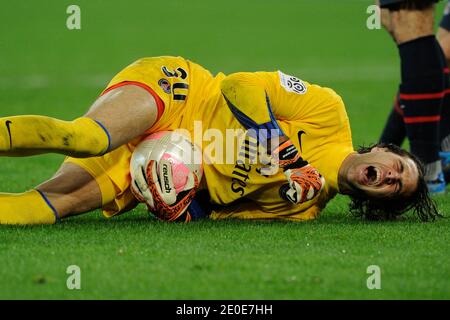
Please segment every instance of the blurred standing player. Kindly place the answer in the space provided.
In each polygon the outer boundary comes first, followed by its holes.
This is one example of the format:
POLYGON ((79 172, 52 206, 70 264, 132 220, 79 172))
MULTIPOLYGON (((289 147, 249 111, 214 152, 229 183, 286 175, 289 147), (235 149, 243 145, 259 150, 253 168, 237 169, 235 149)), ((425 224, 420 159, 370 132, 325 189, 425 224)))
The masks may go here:
POLYGON ((446 94, 444 98, 444 103, 443 108, 445 108, 442 114, 443 118, 441 122, 441 134, 442 138, 441 147, 442 150, 441 155, 445 177, 446 183, 450 182, 450 136, 449 132, 450 128, 450 80, 450 73, 448 67, 450 64, 450 2, 449 0, 445 8, 444 15, 441 21, 439 29, 437 35, 438 40, 444 52, 446 59, 447 66, 446 77, 446 94))
MULTIPOLYGON (((388 119, 381 137, 381 142, 401 145, 406 135, 409 140, 412 153, 419 157, 425 165, 425 177, 430 193, 441 193, 445 191, 446 184, 443 171, 447 170, 450 163, 450 108, 449 83, 448 79, 449 71, 444 53, 434 34, 434 15, 435 3, 440 0, 379 0, 383 25, 392 36, 398 46, 401 62, 401 83, 394 107, 388 119)), ((439 35, 448 57, 450 56, 450 17, 446 14, 441 24, 439 35)))

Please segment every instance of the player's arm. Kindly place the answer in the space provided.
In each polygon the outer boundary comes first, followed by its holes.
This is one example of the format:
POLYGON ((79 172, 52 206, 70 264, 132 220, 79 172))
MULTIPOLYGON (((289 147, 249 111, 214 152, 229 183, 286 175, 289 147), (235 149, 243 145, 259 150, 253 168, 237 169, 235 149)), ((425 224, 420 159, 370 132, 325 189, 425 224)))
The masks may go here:
POLYGON ((221 84, 221 89, 225 99, 231 111, 239 122, 248 130, 254 134, 259 143, 265 146, 271 146, 270 139, 278 139, 279 143, 269 150, 272 157, 276 161, 277 165, 283 169, 289 182, 282 194, 290 201, 294 203, 300 203, 310 200, 320 192, 324 185, 324 179, 306 160, 302 158, 300 153, 289 138, 284 134, 276 119, 284 119, 289 120, 289 112, 283 112, 283 108, 275 109, 271 104, 270 98, 267 92, 270 85, 266 80, 253 73, 235 73, 225 78, 221 84))
MULTIPOLYGON (((275 138, 279 139, 281 145, 285 145, 285 151, 289 151, 285 142, 290 142, 289 138, 283 132, 276 119, 283 118, 283 115, 274 112, 271 102, 266 90, 267 83, 262 79, 253 73, 242 73, 231 74, 223 80, 221 84, 221 91, 231 111, 239 122, 248 130, 250 130, 258 141, 264 145, 270 139, 275 138)), ((291 160, 300 154, 280 152, 279 164, 284 167, 291 160)))

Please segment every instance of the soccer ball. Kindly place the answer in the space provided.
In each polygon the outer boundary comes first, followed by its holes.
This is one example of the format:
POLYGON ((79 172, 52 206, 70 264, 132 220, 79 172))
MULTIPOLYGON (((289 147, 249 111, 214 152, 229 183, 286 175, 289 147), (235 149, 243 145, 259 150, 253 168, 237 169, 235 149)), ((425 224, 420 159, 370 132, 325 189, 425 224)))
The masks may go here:
MULTIPOLYGON (((131 185, 131 189, 138 201, 146 203, 151 211, 155 209, 154 203, 145 200, 136 180, 144 175, 147 177, 150 173, 149 166, 151 160, 155 161, 157 165, 156 170, 159 174, 157 183, 162 191, 163 200, 169 205, 173 205, 185 191, 191 190, 195 184, 194 174, 197 178, 197 181, 201 181, 203 175, 202 156, 201 149, 190 140, 187 136, 175 131, 162 131, 150 135, 143 139, 137 146, 132 155, 130 163, 131 185), (172 173, 171 177, 166 176, 167 172, 161 165, 166 165, 170 164, 172 173), (164 197, 164 191, 170 192, 171 196, 164 197), (175 193, 171 190, 170 186, 174 187, 175 193)), ((157 217, 159 212, 153 212, 157 217)))

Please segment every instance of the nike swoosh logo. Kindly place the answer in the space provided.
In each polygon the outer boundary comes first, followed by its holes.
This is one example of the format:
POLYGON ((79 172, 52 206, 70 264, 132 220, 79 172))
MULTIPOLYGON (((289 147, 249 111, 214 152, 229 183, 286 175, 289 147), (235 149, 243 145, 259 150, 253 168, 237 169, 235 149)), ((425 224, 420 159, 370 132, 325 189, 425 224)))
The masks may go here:
POLYGON ((11 150, 12 148, 12 141, 11 130, 10 126, 12 123, 12 121, 8 120, 5 122, 5 126, 6 125, 9 137, 10 147, 11 150))
POLYGON ((302 143, 301 139, 303 134, 306 134, 306 132, 302 130, 298 131, 298 137, 300 149, 301 153, 302 151, 302 143))

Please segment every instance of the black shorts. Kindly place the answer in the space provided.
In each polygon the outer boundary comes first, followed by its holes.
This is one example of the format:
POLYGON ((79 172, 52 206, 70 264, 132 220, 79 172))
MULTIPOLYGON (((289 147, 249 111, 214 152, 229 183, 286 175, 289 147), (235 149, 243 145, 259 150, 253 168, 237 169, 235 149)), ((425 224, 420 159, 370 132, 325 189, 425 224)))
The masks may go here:
POLYGON ((448 31, 450 31, 450 0, 449 1, 446 6, 445 9, 440 25, 440 26, 448 31))
POLYGON ((392 10, 398 10, 401 8, 412 8, 420 10, 426 8, 441 0, 380 0, 380 7, 382 8, 386 8, 392 10))

